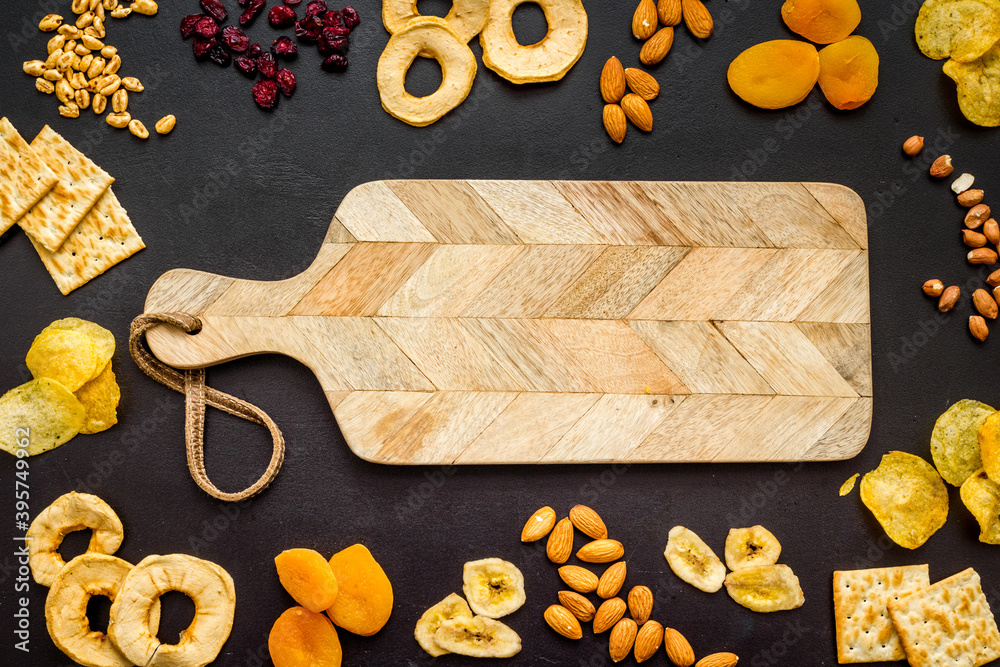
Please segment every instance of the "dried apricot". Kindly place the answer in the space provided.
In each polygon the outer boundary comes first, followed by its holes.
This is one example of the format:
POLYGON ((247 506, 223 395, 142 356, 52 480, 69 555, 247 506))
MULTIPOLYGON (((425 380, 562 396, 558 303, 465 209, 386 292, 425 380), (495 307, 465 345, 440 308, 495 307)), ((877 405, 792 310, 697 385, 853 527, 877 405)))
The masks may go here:
POLYGON ((854 109, 866 103, 873 95, 878 85, 879 56, 869 39, 859 36, 852 36, 819 50, 820 70, 818 82, 828 101, 835 107, 842 110, 854 109))
POLYGON ((342 650, 336 630, 332 623, 322 614, 312 612, 302 607, 292 607, 281 614, 272 627, 268 640, 268 647, 271 659, 275 667, 340 667, 342 662, 342 650))
POLYGON ((355 544, 333 555, 329 562, 339 586, 339 594, 327 613, 336 625, 354 634, 369 636, 378 632, 390 618, 393 604, 393 593, 391 583, 383 570, 375 560, 367 548, 360 544, 355 544))
POLYGON ((857 0, 786 0, 781 9, 783 19, 791 30, 816 43, 829 44, 846 39, 858 26, 861 19, 861 11, 857 0))
POLYGON ((297 603, 315 613, 321 613, 332 606, 338 594, 338 583, 328 562, 320 553, 310 549, 291 549, 284 551, 275 557, 275 564, 281 584, 297 603))
POLYGON ((746 102, 765 109, 776 109, 788 107, 804 100, 817 82, 820 69, 819 56, 815 47, 808 43, 795 40, 774 40, 758 44, 742 52, 730 65, 727 76, 730 86, 735 93, 746 102))

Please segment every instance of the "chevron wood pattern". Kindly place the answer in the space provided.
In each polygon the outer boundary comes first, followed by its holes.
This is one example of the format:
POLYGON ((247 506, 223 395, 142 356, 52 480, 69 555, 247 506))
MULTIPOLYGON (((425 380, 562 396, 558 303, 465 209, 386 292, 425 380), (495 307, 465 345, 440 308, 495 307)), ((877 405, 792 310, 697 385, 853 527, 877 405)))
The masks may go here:
POLYGON ((412 181, 371 182, 351 190, 339 208, 316 260, 304 273, 276 283, 239 280, 186 270, 169 271, 151 287, 146 312, 188 312, 202 317, 204 329, 193 337, 163 326, 149 333, 150 347, 161 360, 180 368, 202 367, 253 354, 278 353, 295 357, 315 372, 350 447, 365 460, 394 464, 833 460, 853 457, 864 447, 870 429, 872 397, 866 218, 861 198, 843 186, 819 183, 412 181))

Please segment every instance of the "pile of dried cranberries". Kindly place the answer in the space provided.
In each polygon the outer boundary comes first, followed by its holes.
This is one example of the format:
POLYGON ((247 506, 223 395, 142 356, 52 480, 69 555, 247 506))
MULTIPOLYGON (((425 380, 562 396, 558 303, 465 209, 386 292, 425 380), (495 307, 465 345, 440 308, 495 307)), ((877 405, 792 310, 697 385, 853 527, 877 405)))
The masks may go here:
MULTIPOLYGON (((261 77, 252 88, 254 99, 261 108, 270 109, 277 105, 279 91, 288 98, 296 88, 296 79, 292 70, 278 66, 278 59, 287 61, 297 57, 298 50, 295 42, 287 36, 278 37, 267 52, 257 43, 252 44, 242 28, 233 25, 222 27, 229 15, 220 0, 199 0, 203 13, 184 17, 179 27, 183 38, 193 37, 193 48, 196 59, 208 59, 224 67, 235 61, 235 67, 248 77, 261 77)), ((350 5, 339 11, 329 10, 326 0, 313 0, 307 3, 305 17, 298 19, 294 6, 299 5, 303 0, 283 0, 284 4, 275 5, 267 13, 269 24, 275 28, 286 28, 294 25, 294 33, 299 42, 316 45, 323 59, 322 68, 328 71, 343 71, 348 65, 347 53, 351 30, 361 22, 358 12, 350 5)), ((245 9, 239 18, 239 26, 248 26, 266 9, 267 0, 236 0, 245 9)))

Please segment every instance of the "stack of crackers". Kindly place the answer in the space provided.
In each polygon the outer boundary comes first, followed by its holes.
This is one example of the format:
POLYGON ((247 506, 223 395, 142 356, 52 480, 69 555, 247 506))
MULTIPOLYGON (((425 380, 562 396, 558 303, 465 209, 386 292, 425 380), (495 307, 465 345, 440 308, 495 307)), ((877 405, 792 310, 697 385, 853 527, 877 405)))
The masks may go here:
POLYGON ((963 667, 978 667, 1000 658, 1000 633, 981 585, 979 576, 972 567, 930 586, 927 564, 911 566, 835 572, 833 581, 838 658, 840 664, 907 660, 912 667, 948 666, 963 667))
POLYGON ((0 235, 17 224, 26 232, 61 292, 66 295, 145 247, 142 240, 110 187, 114 179, 49 127, 45 126, 29 145, 5 117, 0 122, 0 235))

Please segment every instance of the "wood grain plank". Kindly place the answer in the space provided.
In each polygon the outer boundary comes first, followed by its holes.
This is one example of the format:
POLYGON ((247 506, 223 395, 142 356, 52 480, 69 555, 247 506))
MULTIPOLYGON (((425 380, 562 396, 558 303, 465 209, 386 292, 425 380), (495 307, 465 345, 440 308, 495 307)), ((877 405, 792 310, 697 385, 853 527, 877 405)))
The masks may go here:
POLYGON ((601 254, 547 311, 543 316, 555 318, 623 319, 638 305, 663 278, 690 251, 686 248, 673 246, 609 246, 601 254))
POLYGON ((144 308, 146 313, 182 312, 192 314, 199 314, 222 295, 236 281, 232 278, 217 276, 203 272, 184 269, 175 269, 166 273, 155 282, 147 296, 144 308))
POLYGON ((335 214, 325 237, 324 243, 331 244, 354 243, 358 241, 347 229, 335 214))
POLYGON ((640 303, 628 316, 628 320, 708 320, 730 300, 746 282, 773 258, 777 251, 773 249, 711 248, 693 248, 640 303))
POLYGON ((377 311, 379 316, 408 317, 457 317, 470 306, 493 279, 517 256, 528 250, 528 246, 441 245, 435 247, 429 259, 415 271, 396 293, 377 311))
POLYGON ((630 326, 651 348, 665 364, 692 392, 711 394, 753 394, 766 395, 776 393, 711 322, 677 321, 631 321, 630 326))
POLYGON ((406 242, 433 242, 437 240, 402 202, 384 181, 361 184, 350 191, 338 209, 335 218, 359 241, 406 242))
POLYGON ((359 456, 370 461, 376 461, 376 456, 384 441, 396 433, 408 423, 422 406, 428 402, 434 394, 429 392, 372 391, 356 391, 351 394, 334 409, 334 415, 349 447, 359 456))
POLYGON ((430 244, 396 243, 380 243, 357 243, 338 264, 290 311, 290 315, 318 315, 348 317, 374 315, 382 305, 398 291, 434 252, 436 246, 430 244))
POLYGON ((851 323, 870 323, 868 252, 863 252, 842 270, 840 274, 797 315, 796 320, 801 321, 851 323))
POLYGON ((835 220, 844 227, 860 248, 868 250, 867 218, 865 205, 860 196, 851 189, 839 184, 823 183, 802 183, 803 187, 814 196, 820 205, 824 207, 835 220))
POLYGON ((770 247, 774 245, 743 210, 732 201, 726 184, 707 182, 641 182, 640 187, 662 210, 667 219, 693 246, 712 247, 770 247))
POLYGON ((666 245, 689 246, 689 241, 671 223, 656 204, 647 196, 638 183, 630 182, 560 181, 555 183, 556 187, 573 205, 602 237, 605 243, 612 245, 666 245))
POLYGON ((432 181, 407 180, 387 182, 388 186, 425 228, 429 230, 438 242, 445 243, 500 245, 521 243, 521 241, 468 183, 464 181, 432 181))
POLYGON ((551 182, 545 181, 470 181, 470 185, 503 220, 524 244, 570 244, 597 245, 603 243, 603 239, 551 182))
POLYGON ((842 460, 853 457, 860 453, 868 441, 871 429, 873 401, 867 397, 861 397, 843 415, 822 437, 814 446, 801 455, 802 460, 842 460))
POLYGON ((335 411, 338 406, 349 396, 354 392, 351 391, 326 391, 325 394, 330 405, 331 411, 335 411))
POLYGON ((819 351, 860 396, 872 396, 872 371, 870 357, 871 342, 870 337, 870 326, 861 324, 810 323, 799 323, 795 325, 804 333, 819 351))
POLYGON ((786 248, 823 248, 860 249, 859 245, 847 231, 832 216, 801 183, 733 183, 726 186, 732 201, 744 211, 764 233, 774 246, 786 248))
MULTIPOLYGON (((202 329, 193 336, 173 326, 161 325, 154 327, 147 332, 147 342, 153 354, 164 363, 179 369, 202 368, 243 356, 244 352, 234 349, 225 334, 229 327, 228 318, 201 317, 202 329)), ((159 312, 184 312, 167 310, 159 312)))

